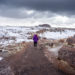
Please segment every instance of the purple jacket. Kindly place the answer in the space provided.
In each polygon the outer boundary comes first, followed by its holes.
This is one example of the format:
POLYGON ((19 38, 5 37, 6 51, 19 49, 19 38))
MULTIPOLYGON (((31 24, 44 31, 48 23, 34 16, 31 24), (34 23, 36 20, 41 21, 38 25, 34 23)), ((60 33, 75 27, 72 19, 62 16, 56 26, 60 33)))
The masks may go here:
POLYGON ((35 35, 33 37, 34 42, 37 42, 38 41, 38 37, 39 36, 35 35))

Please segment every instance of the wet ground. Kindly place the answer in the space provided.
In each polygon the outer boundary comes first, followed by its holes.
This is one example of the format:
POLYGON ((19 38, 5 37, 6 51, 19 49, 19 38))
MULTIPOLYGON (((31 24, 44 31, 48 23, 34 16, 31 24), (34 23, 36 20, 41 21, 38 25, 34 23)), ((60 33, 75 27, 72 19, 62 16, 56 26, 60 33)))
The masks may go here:
POLYGON ((11 65, 13 66, 13 70, 15 74, 16 75, 66 75, 66 74, 59 70, 54 67, 53 65, 48 59, 45 55, 43 50, 46 48, 42 47, 39 47, 41 46, 35 47, 34 48, 32 43, 32 46, 30 43, 29 47, 28 45, 26 51, 24 51, 21 53, 20 53, 12 58, 14 61, 11 61, 11 65))

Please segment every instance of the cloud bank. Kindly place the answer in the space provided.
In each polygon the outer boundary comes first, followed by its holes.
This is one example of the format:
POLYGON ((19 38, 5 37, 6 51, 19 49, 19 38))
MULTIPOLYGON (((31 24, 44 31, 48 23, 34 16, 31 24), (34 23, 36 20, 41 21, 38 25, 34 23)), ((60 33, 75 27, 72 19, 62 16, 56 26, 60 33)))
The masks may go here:
POLYGON ((45 23, 60 24, 73 24, 74 26, 75 19, 74 21, 75 17, 75 0, 0 0, 0 20, 1 18, 0 24, 2 24, 3 20, 6 24, 5 20, 7 19, 9 23, 10 24, 11 24, 10 22, 11 20, 14 25, 13 21, 14 22, 16 23, 14 24, 23 24, 27 23, 28 25, 28 22, 36 24, 37 23, 43 23, 47 22, 45 23))

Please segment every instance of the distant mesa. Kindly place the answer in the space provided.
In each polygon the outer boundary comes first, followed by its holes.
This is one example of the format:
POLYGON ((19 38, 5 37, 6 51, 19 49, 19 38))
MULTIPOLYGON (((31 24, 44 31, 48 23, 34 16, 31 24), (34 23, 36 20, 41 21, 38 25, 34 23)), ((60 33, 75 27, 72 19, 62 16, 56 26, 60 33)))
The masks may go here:
POLYGON ((38 26, 43 27, 50 27, 48 28, 52 27, 48 24, 42 24, 38 26))

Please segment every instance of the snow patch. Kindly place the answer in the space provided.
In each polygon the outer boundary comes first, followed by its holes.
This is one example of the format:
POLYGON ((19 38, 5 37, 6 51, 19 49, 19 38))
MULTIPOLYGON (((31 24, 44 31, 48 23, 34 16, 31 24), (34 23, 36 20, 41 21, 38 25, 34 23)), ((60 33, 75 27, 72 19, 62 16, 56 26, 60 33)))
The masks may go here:
POLYGON ((11 26, 13 27, 8 26, 4 27, 0 27, 0 43, 1 45, 5 45, 14 43, 18 43, 24 41, 29 42, 33 40, 27 38, 31 35, 27 33, 31 32, 29 33, 32 33, 37 31, 40 30, 35 28, 29 27, 19 27, 11 26), (7 38, 8 38, 8 39, 7 40, 7 38))
POLYGON ((0 57, 0 62, 3 58, 4 57, 0 57))
POLYGON ((44 37, 48 39, 62 39, 67 38, 71 36, 74 36, 75 35, 75 31, 71 30, 66 30, 62 32, 52 32, 48 31, 43 33, 44 34, 40 34, 41 37, 44 37))
POLYGON ((60 49, 61 47, 62 49, 62 45, 58 46, 54 48, 50 48, 50 46, 48 49, 49 51, 54 53, 57 57, 58 56, 58 52, 60 49))

